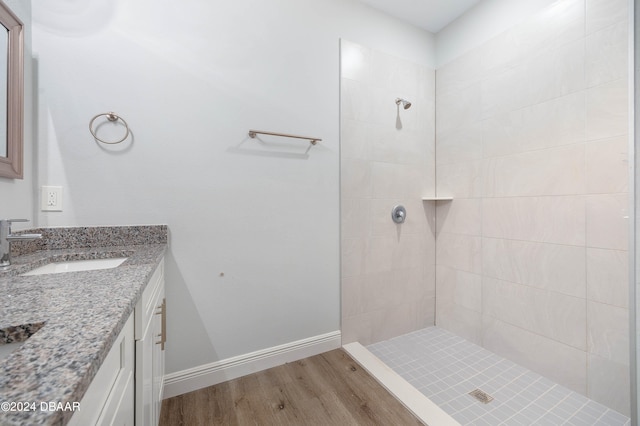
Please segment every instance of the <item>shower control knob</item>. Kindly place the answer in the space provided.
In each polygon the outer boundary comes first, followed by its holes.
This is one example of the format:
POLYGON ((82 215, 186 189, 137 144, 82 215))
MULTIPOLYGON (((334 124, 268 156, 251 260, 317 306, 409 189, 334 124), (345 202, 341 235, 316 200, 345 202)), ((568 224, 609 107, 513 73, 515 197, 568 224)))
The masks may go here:
POLYGON ((404 206, 400 205, 397 205, 393 207, 391 215, 394 222, 398 224, 404 223, 404 222, 406 218, 406 210, 404 206))

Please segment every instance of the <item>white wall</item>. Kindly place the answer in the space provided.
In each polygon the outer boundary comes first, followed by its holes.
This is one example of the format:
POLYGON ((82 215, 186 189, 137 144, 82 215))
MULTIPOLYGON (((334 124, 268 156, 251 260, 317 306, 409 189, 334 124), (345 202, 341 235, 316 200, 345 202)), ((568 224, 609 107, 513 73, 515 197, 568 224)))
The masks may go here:
MULTIPOLYGON (((24 144, 24 179, 14 179, 0 178, 0 218, 23 218, 31 220, 35 220, 33 181, 38 170, 34 170, 33 153, 33 94, 31 81, 33 77, 33 70, 31 58, 31 3, 27 1, 13 0, 6 0, 5 4, 12 9, 25 25, 25 49, 24 72, 25 83, 24 144)), ((13 229, 18 229, 34 225, 30 224, 16 224, 13 229)))
MULTIPOLYGON (((64 212, 39 214, 40 225, 80 225, 168 223, 171 236, 167 267, 168 328, 167 372, 173 372, 340 329, 339 206, 339 39, 343 37, 421 64, 434 63, 433 36, 350 0, 242 0, 231 2, 121 0, 68 5, 62 0, 33 0, 34 48, 38 62, 38 151, 40 176, 37 184, 64 185, 64 212), (126 119, 133 133, 133 139, 112 147, 97 144, 88 132, 88 121, 96 114, 113 110, 126 119), (265 144, 247 137, 250 128, 318 136, 324 141, 308 150, 307 142, 265 138, 265 144)), ((102 138, 117 138, 122 128, 101 127, 102 138)))

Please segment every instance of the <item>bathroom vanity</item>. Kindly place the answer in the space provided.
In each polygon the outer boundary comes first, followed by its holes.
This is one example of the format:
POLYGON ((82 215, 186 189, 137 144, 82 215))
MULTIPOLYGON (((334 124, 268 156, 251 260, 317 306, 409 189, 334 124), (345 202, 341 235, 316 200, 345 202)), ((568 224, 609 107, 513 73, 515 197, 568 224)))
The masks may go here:
POLYGON ((22 341, 0 360, 0 424, 134 424, 155 425, 159 419, 164 370, 164 344, 166 340, 166 302, 164 296, 164 260, 167 238, 166 226, 142 227, 52 228, 32 230, 43 234, 42 240, 26 243, 13 258, 13 263, 8 270, 0 272, 0 337, 4 341, 22 341), (51 274, 22 275, 48 263, 96 260, 88 263, 90 268, 101 263, 99 259, 126 258, 120 265, 106 269, 93 269, 51 274))

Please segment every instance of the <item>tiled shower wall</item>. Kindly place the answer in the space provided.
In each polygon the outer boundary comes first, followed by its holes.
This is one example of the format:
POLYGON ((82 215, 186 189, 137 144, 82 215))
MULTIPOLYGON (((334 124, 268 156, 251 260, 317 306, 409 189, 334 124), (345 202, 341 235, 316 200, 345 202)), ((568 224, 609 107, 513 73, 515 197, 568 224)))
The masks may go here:
POLYGON ((628 16, 626 0, 560 0, 544 11, 437 70, 437 194, 453 194, 454 202, 439 202, 437 209, 437 324, 614 409, 629 415, 627 256, 628 196, 627 151, 628 115, 627 80, 628 16))
POLYGON ((342 40, 341 45, 341 227, 342 249, 342 343, 357 341, 365 345, 434 324, 435 296, 435 245, 434 204, 422 201, 423 195, 433 195, 435 187, 434 129, 435 70, 342 40), (396 225, 391 218, 391 211, 395 204, 405 205, 408 217, 403 225, 396 225), (394 100, 399 97, 412 101, 411 109, 397 108, 394 100))

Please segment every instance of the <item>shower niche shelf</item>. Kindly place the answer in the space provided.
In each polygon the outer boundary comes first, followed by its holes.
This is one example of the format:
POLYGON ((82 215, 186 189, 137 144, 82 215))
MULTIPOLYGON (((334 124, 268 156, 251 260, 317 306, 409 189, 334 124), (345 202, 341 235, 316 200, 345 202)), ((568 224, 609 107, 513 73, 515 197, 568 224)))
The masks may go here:
POLYGON ((425 201, 452 201, 453 199, 453 197, 449 196, 435 196, 431 197, 423 197, 422 200, 425 201))

